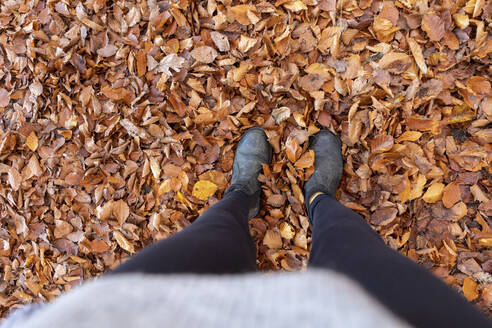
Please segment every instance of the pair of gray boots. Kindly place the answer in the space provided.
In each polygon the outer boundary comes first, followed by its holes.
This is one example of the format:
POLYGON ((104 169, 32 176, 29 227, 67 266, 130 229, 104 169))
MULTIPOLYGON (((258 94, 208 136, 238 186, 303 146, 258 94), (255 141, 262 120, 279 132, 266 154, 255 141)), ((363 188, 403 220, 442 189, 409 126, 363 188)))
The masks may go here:
MULTIPOLYGON (((259 127, 255 127, 246 131, 242 137, 237 147, 235 155, 231 184, 226 193, 236 190, 240 190, 253 198, 248 217, 252 218, 256 216, 260 209, 260 204, 261 186, 258 180, 258 176, 262 168, 262 164, 270 164, 272 157, 272 148, 263 129, 259 127)), ((306 207, 309 213, 309 200, 311 196, 318 192, 330 195, 334 197, 342 175, 343 167, 343 161, 341 151, 341 142, 339 138, 331 132, 327 130, 322 130, 310 138, 309 145, 309 149, 313 150, 315 155, 314 168, 314 172, 304 186, 304 192, 306 207)))

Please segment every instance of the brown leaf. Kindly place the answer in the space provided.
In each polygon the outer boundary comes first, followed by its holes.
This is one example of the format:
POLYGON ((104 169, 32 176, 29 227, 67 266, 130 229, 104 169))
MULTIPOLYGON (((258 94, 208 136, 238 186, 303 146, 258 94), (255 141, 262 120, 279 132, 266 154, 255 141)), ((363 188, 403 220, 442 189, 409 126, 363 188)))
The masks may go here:
POLYGON ((422 135, 422 133, 418 131, 406 131, 396 139, 397 144, 398 143, 400 143, 404 141, 417 141, 422 135))
POLYGON ((124 224, 127 219, 130 213, 130 210, 128 205, 125 201, 120 199, 112 204, 112 213, 117 220, 120 226, 124 224))
POLYGON ((216 31, 211 31, 210 34, 212 40, 219 50, 219 51, 224 52, 229 51, 230 47, 229 41, 226 35, 220 33, 216 31))
POLYGON ((375 225, 380 225, 382 226, 387 225, 394 221, 398 212, 399 211, 395 208, 391 207, 392 208, 382 208, 375 211, 371 216, 371 223, 375 225))
POLYGON ((282 222, 279 227, 281 236, 286 239, 292 239, 295 235, 295 231, 293 227, 288 223, 286 222, 282 222))
POLYGON ((146 72, 147 64, 147 55, 144 49, 140 49, 137 53, 136 60, 137 58, 137 71, 139 76, 143 76, 146 72))
POLYGON ((0 88, 0 107, 7 107, 10 101, 10 95, 8 91, 4 88, 0 88))
POLYGON ((332 118, 329 112, 325 110, 324 110, 320 112, 318 118, 318 123, 322 125, 323 127, 328 128, 331 126, 331 122, 332 118))
POLYGON ((479 294, 477 290, 478 285, 475 281, 468 277, 465 277, 464 280, 462 290, 465 297, 470 302, 476 299, 479 295, 479 294))
POLYGON ((427 70, 428 70, 425 60, 423 56, 421 47, 420 46, 414 39, 409 37, 410 38, 407 38, 408 43, 413 56, 418 66, 422 72, 423 74, 427 74, 427 70))
POLYGON ((314 165, 315 155, 313 150, 309 150, 309 151, 303 154, 295 163, 295 167, 305 169, 313 166, 314 165))
POLYGON ((208 64, 212 63, 218 55, 217 51, 213 48, 208 46, 199 46, 191 51, 191 55, 196 61, 208 64))
POLYGON ((98 220, 106 220, 110 217, 112 213, 113 203, 114 203, 113 200, 111 200, 109 201, 104 203, 96 208, 96 216, 98 220))
POLYGON ((444 36, 445 32, 444 23, 441 19, 436 13, 431 11, 424 15, 421 26, 423 30, 427 33, 427 35, 431 41, 440 41, 444 36))
POLYGON ((301 154, 302 149, 301 148, 296 138, 294 137, 289 136, 285 144, 286 150, 286 154, 288 158, 291 162, 295 163, 301 154))
POLYGON ((317 74, 309 74, 300 78, 299 83, 300 87, 306 91, 309 92, 316 91, 320 89, 323 84, 324 84, 325 80, 324 78, 317 74))
POLYGON ((254 6, 250 5, 237 5, 230 8, 235 20, 241 24, 244 25, 256 24, 260 19, 256 14, 256 10, 254 6))
POLYGON ((268 248, 273 249, 277 249, 282 248, 283 243, 280 234, 277 232, 272 230, 268 230, 265 234, 264 238, 263 239, 263 244, 267 246, 268 248))
POLYGON ((16 169, 12 167, 11 166, 8 170, 8 180, 13 190, 16 191, 20 188, 20 185, 22 181, 22 177, 16 169))
POLYGON ((442 200, 443 204, 446 208, 450 208, 456 203, 461 200, 461 193, 459 185, 457 183, 451 182, 453 183, 448 184, 443 190, 442 200))
POLYGON ((272 206, 277 208, 282 207, 285 202, 285 196, 284 196, 281 194, 273 194, 267 198, 267 203, 272 206))
POLYGON ((73 231, 73 226, 67 222, 62 220, 55 220, 55 223, 54 236, 57 240, 58 239, 62 238, 69 234, 69 233, 73 231))
POLYGON ((133 244, 131 243, 124 237, 122 233, 118 231, 114 231, 113 233, 113 237, 115 238, 118 245, 122 248, 130 253, 134 253, 135 251, 133 244))
POLYGON ((97 254, 98 253, 102 253, 110 250, 110 248, 108 244, 102 240, 100 239, 95 239, 90 242, 91 251, 97 254))
POLYGON ((116 54, 116 53, 118 49, 115 45, 109 44, 104 47, 97 50, 97 54, 103 57, 110 57, 116 54))
POLYGON ((388 151, 393 147, 394 143, 393 137, 389 135, 379 135, 371 141, 371 151, 374 153, 382 153, 388 151))

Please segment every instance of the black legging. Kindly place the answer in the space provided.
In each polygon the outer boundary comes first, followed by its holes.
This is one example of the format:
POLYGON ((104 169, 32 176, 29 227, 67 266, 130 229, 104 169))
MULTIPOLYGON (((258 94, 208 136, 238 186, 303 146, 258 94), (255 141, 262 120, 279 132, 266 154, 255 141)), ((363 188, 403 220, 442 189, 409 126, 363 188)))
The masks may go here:
MULTIPOLYGON (((314 200, 309 214, 313 219, 312 249, 309 263, 309 267, 326 268, 342 273, 356 281, 372 295, 394 313, 416 327, 491 327, 489 320, 463 298, 437 278, 410 260, 385 245, 377 233, 358 215, 328 195, 320 195, 314 200)), ((182 231, 143 250, 115 269, 112 273, 138 272, 153 273, 238 273, 256 271, 256 253, 255 246, 249 232, 247 213, 250 201, 247 195, 238 190, 228 194, 220 201, 211 207, 192 224, 182 231)))

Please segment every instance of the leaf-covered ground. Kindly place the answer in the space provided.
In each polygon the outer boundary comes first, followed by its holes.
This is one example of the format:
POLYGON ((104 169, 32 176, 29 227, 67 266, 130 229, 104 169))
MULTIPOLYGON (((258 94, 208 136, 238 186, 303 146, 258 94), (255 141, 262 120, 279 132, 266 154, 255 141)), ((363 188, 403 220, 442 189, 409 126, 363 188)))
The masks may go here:
POLYGON ((258 246, 260 270, 297 270, 305 268, 310 244, 310 231, 303 204, 302 185, 312 172, 313 154, 306 151, 308 137, 323 128, 336 132, 342 139, 346 170, 337 196, 342 203, 363 215, 390 246, 428 268, 486 311, 492 306, 492 165, 492 68, 492 3, 484 0, 404 0, 394 1, 316 0, 240 1, 235 0, 173 1, 141 0, 2 0, 0 10, 0 318, 26 303, 52 299, 83 280, 102 274, 141 248, 181 230, 221 197, 230 179, 234 147, 245 129, 257 125, 265 128, 275 152, 272 165, 263 167, 264 205, 259 218, 252 220, 251 229, 258 246))

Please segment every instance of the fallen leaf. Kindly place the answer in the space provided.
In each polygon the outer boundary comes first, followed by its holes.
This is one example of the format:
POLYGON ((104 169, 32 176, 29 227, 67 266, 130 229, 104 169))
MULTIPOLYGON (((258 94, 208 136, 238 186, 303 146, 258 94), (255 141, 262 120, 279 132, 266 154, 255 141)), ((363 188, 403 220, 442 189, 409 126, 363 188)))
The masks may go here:
POLYGON ((301 154, 302 149, 301 148, 296 138, 294 137, 289 136, 285 144, 286 150, 286 154, 289 160, 293 163, 295 163, 301 154))
POLYGON ((314 165, 315 155, 313 150, 309 150, 301 156, 295 163, 295 167, 303 169, 309 168, 313 166, 314 165))
POLYGON ((277 208, 282 207, 285 202, 285 196, 284 196, 281 194, 273 194, 267 198, 267 203, 272 206, 277 208))
POLYGON ((398 212, 396 208, 382 208, 377 210, 371 215, 372 216, 370 220, 372 224, 379 225, 383 226, 389 224, 395 220, 398 212))
POLYGON ((465 297, 470 302, 476 299, 479 295, 478 291, 477 290, 478 285, 477 284, 474 280, 468 277, 465 277, 464 280, 462 290, 465 297))
POLYGON ((219 51, 224 52, 229 51, 230 47, 229 41, 226 35, 216 31, 212 31, 210 32, 211 38, 212 40, 219 50, 219 51))
POLYGON ((393 147, 394 143, 393 137, 389 135, 379 135, 371 141, 371 151, 374 153, 382 153, 388 151, 393 147))
POLYGON ((208 64, 212 63, 216 58, 218 55, 217 51, 213 48, 208 46, 199 46, 191 51, 191 55, 196 61, 208 64))
POLYGON ((428 69, 424 58, 422 52, 422 50, 419 44, 412 38, 407 38, 408 43, 413 56, 418 66, 422 72, 423 74, 427 74, 428 69))
POLYGON ((28 136, 26 140, 26 143, 29 149, 33 151, 35 151, 38 147, 38 138, 33 130, 28 136))
POLYGON ((294 229, 290 224, 286 222, 282 222, 279 227, 280 233, 281 234, 282 238, 288 239, 292 239, 295 235, 295 231, 294 229))
POLYGON ((468 15, 464 14, 457 13, 453 14, 453 19, 457 27, 463 30, 464 29, 469 26, 469 19, 468 15))
POLYGON ((275 108, 272 112, 272 116, 275 120, 276 124, 280 124, 282 122, 286 120, 290 117, 291 113, 291 112, 290 108, 283 106, 285 107, 275 108))
POLYGON ((444 184, 440 183, 433 183, 426 191, 423 196, 422 198, 425 202, 430 203, 434 203, 440 200, 441 200, 443 194, 444 184))
POLYGON ((273 249, 277 249, 282 248, 282 242, 281 235, 277 232, 272 230, 268 230, 265 234, 264 238, 263 239, 263 244, 267 246, 268 248, 273 249))
POLYGON ((444 187, 443 191, 442 200, 443 204, 446 208, 450 208, 459 201, 461 200, 461 193, 459 185, 453 182, 444 187))
POLYGON ((8 91, 4 88, 0 88, 0 107, 7 107, 10 101, 10 95, 8 91))
POLYGON ((128 205, 125 201, 120 199, 112 204, 112 213, 117 220, 120 226, 124 224, 127 219, 130 213, 130 210, 128 205))
POLYGON ((238 45, 238 49, 242 52, 244 53, 248 52, 251 48, 255 46, 258 41, 256 38, 251 38, 247 36, 243 35, 241 35, 238 45))
POLYGON ((115 45, 109 44, 104 47, 97 50, 97 54, 103 57, 110 57, 116 54, 116 53, 118 49, 115 45))
POLYGON ((69 223, 65 221, 61 220, 55 220, 54 238, 58 239, 62 238, 69 234, 69 233, 73 231, 73 226, 69 223))
POLYGON ((444 24, 439 16, 434 12, 429 12, 423 16, 421 28, 427 33, 427 35, 431 41, 440 41, 444 36, 445 32, 444 24))
POLYGON ((201 180, 196 182, 193 188, 193 193, 192 191, 193 196, 199 199, 204 201, 208 200, 208 198, 214 195, 218 188, 217 185, 212 182, 205 180, 201 180))
POLYGON ((113 233, 113 237, 115 238, 118 245, 122 248, 130 253, 135 253, 135 250, 133 244, 130 243, 123 235, 123 234, 118 231, 114 231, 113 233))

